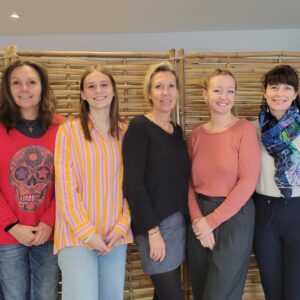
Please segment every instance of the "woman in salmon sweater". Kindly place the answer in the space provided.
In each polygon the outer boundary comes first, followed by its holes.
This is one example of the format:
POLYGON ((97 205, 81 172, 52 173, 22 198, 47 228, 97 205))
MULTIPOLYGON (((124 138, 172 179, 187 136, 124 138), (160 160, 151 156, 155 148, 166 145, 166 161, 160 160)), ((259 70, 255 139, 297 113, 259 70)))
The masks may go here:
POLYGON ((189 191, 189 208, 192 222, 188 240, 189 262, 194 300, 241 300, 252 246, 254 226, 254 206, 251 197, 258 177, 260 162, 259 147, 254 126, 248 120, 240 119, 233 115, 232 108, 234 104, 236 91, 236 81, 231 72, 217 69, 204 83, 204 100, 208 104, 210 112, 210 118, 207 123, 201 124, 193 130, 189 140, 189 150, 192 162, 192 179, 189 191))

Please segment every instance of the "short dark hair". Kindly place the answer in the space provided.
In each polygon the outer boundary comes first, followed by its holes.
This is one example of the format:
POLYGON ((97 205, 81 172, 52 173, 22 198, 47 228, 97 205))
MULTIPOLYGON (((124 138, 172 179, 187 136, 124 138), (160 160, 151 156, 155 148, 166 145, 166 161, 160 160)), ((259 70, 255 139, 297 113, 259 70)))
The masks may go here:
MULTIPOLYGON (((264 90, 266 90, 268 85, 284 84, 291 85, 297 93, 298 92, 299 80, 299 79, 298 75, 295 69, 288 65, 278 65, 270 70, 266 73, 263 79, 263 86, 264 90)), ((298 109, 300 109, 300 104, 299 95, 298 93, 295 99, 295 103, 298 109)), ((264 96, 263 99, 263 108, 266 104, 266 100, 264 96)))

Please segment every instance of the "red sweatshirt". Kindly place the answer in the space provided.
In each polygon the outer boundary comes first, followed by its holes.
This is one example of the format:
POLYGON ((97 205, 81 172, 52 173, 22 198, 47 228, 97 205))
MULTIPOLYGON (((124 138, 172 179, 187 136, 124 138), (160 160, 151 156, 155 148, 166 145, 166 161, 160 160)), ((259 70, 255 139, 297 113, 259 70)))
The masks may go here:
POLYGON ((56 133, 59 125, 63 120, 62 116, 57 115, 53 120, 52 124, 46 133, 41 138, 32 138, 24 135, 15 129, 11 129, 8 134, 4 126, 0 123, 0 228, 0 244, 17 244, 18 242, 14 237, 3 230, 9 225, 15 222, 25 225, 35 226, 41 221, 51 227, 54 227, 55 211, 54 184, 54 172, 53 159, 56 133))

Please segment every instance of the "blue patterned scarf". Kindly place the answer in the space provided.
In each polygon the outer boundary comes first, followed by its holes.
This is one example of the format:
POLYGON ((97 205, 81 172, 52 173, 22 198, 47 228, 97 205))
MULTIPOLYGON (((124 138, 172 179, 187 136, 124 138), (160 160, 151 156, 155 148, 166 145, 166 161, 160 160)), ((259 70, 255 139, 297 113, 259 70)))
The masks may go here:
POLYGON ((300 186, 300 153, 292 141, 300 135, 300 116, 297 107, 293 104, 285 114, 278 122, 267 109, 262 110, 259 116, 259 120, 261 131, 261 141, 270 155, 274 158, 275 166, 275 181, 282 195, 287 198, 292 197, 292 186, 300 186))

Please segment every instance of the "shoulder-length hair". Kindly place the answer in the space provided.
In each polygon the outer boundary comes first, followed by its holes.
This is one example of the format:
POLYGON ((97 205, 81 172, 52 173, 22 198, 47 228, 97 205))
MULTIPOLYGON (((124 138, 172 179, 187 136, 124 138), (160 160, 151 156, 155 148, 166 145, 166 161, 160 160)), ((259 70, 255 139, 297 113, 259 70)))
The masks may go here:
POLYGON ((28 61, 17 60, 8 66, 4 71, 2 78, 0 90, 0 120, 7 130, 8 131, 13 128, 16 128, 17 125, 22 118, 21 111, 17 105, 11 93, 11 74, 15 69, 20 67, 27 66, 35 70, 39 77, 41 84, 41 99, 39 104, 39 108, 37 120, 41 123, 43 129, 46 130, 49 128, 54 117, 56 108, 56 100, 54 96, 53 92, 49 84, 48 75, 47 71, 41 66, 39 64, 28 61))
MULTIPOLYGON (((266 90, 268 85, 284 84, 291 85, 297 93, 297 95, 295 99, 295 104, 300 111, 300 102, 298 90, 299 82, 299 78, 297 73, 295 69, 288 65, 278 65, 270 70, 266 73, 263 79, 263 88, 265 92, 266 90)), ((263 99, 262 108, 266 106, 266 100, 264 96, 263 95, 263 99)))
POLYGON ((149 101, 152 106, 152 101, 149 97, 151 91, 152 83, 153 78, 155 74, 162 72, 169 72, 173 74, 175 78, 177 91, 178 89, 178 92, 180 88, 179 83, 179 78, 177 73, 171 63, 167 61, 163 61, 163 62, 155 64, 150 66, 145 76, 144 81, 144 98, 149 101))
MULTIPOLYGON (((84 91, 84 84, 86 77, 90 74, 94 72, 98 72, 103 74, 107 76, 110 80, 112 84, 114 95, 110 107, 109 117, 110 119, 110 128, 109 130, 111 135, 119 140, 119 124, 120 120, 119 107, 119 100, 118 96, 116 83, 110 71, 103 67, 92 67, 84 72, 81 78, 80 83, 80 91, 84 91)), ((89 114, 90 110, 89 103, 81 97, 81 92, 80 94, 80 114, 79 116, 81 125, 83 129, 85 138, 86 140, 90 141, 92 140, 89 123, 90 124, 89 114)))

